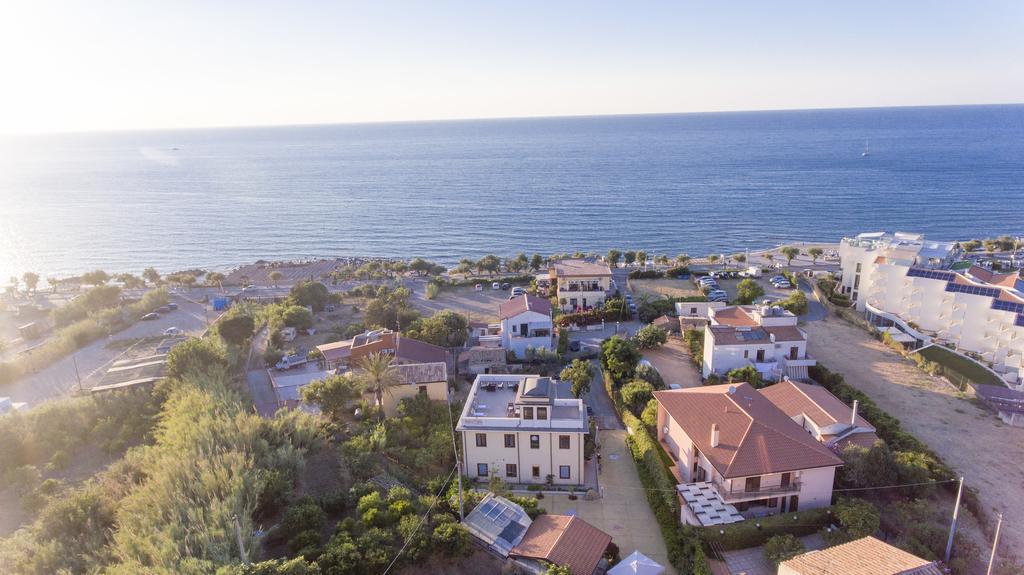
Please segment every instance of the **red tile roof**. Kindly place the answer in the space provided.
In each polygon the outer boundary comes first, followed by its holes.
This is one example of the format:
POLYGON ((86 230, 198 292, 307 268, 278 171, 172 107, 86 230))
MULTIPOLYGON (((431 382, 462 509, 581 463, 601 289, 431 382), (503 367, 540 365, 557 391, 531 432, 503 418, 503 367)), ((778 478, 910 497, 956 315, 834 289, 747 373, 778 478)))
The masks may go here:
POLYGON ((789 571, 798 575, 942 575, 943 571, 936 562, 927 561, 870 536, 825 549, 804 553, 782 563, 789 571))
POLYGON ((543 560, 559 565, 568 567, 573 575, 592 575, 613 537, 575 516, 551 515, 545 514, 535 518, 521 541, 510 551, 510 555, 533 559, 543 560))
POLYGON ((499 319, 504 320, 518 315, 527 311, 531 311, 549 316, 551 315, 551 304, 549 299, 526 294, 499 304, 499 319))
POLYGON ((805 334, 795 326, 771 326, 764 328, 768 333, 775 336, 775 341, 779 342, 806 341, 805 334))
POLYGON ((986 269, 976 265, 972 265, 968 270, 969 274, 986 283, 1003 287, 1014 288, 1016 283, 1020 276, 1018 272, 1004 273, 997 273, 986 269))
POLYGON ((733 478, 814 468, 842 465, 842 460, 807 433, 804 429, 747 383, 738 383, 658 392, 654 394, 660 405, 671 416, 718 471, 726 478, 733 478), (720 427, 718 447, 711 447, 711 428, 715 423, 720 427))
MULTIPOLYGON (((844 403, 823 387, 789 380, 785 380, 776 384, 761 389, 760 393, 777 407, 790 417, 794 417, 802 413, 813 421, 816 425, 823 427, 838 423, 849 424, 852 412, 852 408, 844 403)), ((856 424, 860 427, 875 429, 864 418, 858 415, 856 424)))
POLYGON ((714 319, 718 324, 730 326, 758 326, 757 321, 743 308, 739 306, 731 306, 714 310, 714 319))
POLYGON ((556 278, 561 277, 610 277, 612 273, 608 265, 602 263, 589 261, 581 259, 566 259, 556 261, 551 263, 550 270, 553 270, 556 278))

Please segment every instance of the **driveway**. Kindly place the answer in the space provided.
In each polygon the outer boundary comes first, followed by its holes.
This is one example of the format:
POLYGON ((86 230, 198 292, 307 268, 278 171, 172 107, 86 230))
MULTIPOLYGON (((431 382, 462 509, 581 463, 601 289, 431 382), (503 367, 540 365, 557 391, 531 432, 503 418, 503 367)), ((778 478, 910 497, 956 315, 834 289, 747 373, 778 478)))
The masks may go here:
POLYGON ((593 416, 600 430, 623 428, 611 399, 604 388, 603 376, 599 361, 591 361, 595 375, 588 390, 583 397, 585 405, 589 406, 593 411, 593 416))
MULTIPOLYGON (((1003 512, 1006 518, 1024 518, 1024 500, 1021 496, 1021 487, 1024 483, 1024 428, 1007 426, 990 413, 963 397, 944 379, 928 375, 859 328, 838 318, 830 317, 824 320, 805 324, 809 351, 824 365, 845 377, 846 382, 866 393, 885 411, 899 418, 904 428, 928 445, 955 470, 964 475, 966 484, 978 490, 984 508, 1003 512)), ((1024 529, 1003 529, 1001 536, 1009 548, 1024 549, 1024 529)))
POLYGON ((666 573, 674 573, 668 562, 667 551, 657 522, 649 505, 633 461, 625 444, 626 431, 621 429, 599 431, 599 440, 601 444, 602 464, 600 483, 604 498, 593 501, 586 501, 581 498, 572 502, 565 496, 550 495, 539 501, 540 505, 551 514, 574 514, 609 534, 620 549, 620 555, 624 557, 638 550, 666 567, 666 573))
POLYGON ((828 309, 820 302, 808 283, 814 279, 800 278, 799 283, 799 288, 806 296, 808 303, 808 312, 800 317, 801 320, 807 322, 820 321, 828 317, 828 309))
MULTIPOLYGON (((723 552, 723 557, 730 572, 734 575, 775 575, 777 571, 764 556, 764 546, 723 552)), ((814 534, 799 538, 807 551, 823 549, 827 546, 824 540, 820 534, 814 534)))
MULTIPOLYGON (((83 388, 88 388, 98 382, 112 362, 130 352, 131 348, 108 348, 107 343, 116 340, 130 340, 160 336, 167 327, 177 327, 190 334, 198 334, 206 329, 207 312, 204 305, 178 296, 172 296, 171 301, 178 303, 179 309, 161 315, 159 319, 151 321, 140 321, 108 338, 99 340, 65 357, 46 368, 0 388, 0 393, 16 402, 26 402, 31 406, 43 400, 62 395, 77 386, 77 378, 81 377, 83 388)), ((212 311, 208 313, 211 320, 215 317, 212 311)))
POLYGON ((658 371, 667 386, 675 384, 683 388, 694 387, 700 387, 702 383, 699 371, 692 362, 690 352, 686 343, 679 336, 670 336, 666 344, 659 348, 646 350, 643 353, 643 357, 651 363, 658 371))

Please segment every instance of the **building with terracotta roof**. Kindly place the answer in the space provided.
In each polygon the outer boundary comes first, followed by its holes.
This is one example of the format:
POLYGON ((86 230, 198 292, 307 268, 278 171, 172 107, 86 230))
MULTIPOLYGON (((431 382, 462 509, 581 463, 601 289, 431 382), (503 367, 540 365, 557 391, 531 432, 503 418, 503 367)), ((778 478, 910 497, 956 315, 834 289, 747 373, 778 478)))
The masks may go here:
POLYGON ((830 505, 835 471, 843 462, 836 454, 810 434, 798 423, 749 384, 741 383, 654 392, 658 403, 658 439, 674 461, 682 501, 682 522, 698 525, 708 525, 734 521, 736 513, 748 517, 822 507, 830 505))
POLYGON ((938 562, 928 561, 870 536, 857 540, 820 550, 804 553, 781 563, 777 571, 778 575, 940 575, 945 573, 938 562))
POLYGON ((326 369, 348 368, 355 366, 364 358, 375 353, 383 353, 393 356, 395 363, 421 363, 448 362, 448 353, 446 349, 429 343, 405 337, 390 330, 383 329, 368 331, 351 339, 319 345, 316 349, 321 352, 326 369))
POLYGON ((568 385, 535 375, 491 375, 477 375, 470 390, 456 428, 462 435, 464 466, 467 475, 485 483, 493 476, 514 484, 538 484, 581 485, 585 483, 584 448, 585 437, 589 432, 589 421, 583 401, 572 396, 568 385))
POLYGON ((841 453, 847 447, 851 445, 866 448, 872 447, 879 439, 873 426, 856 412, 858 404, 856 399, 853 406, 848 406, 823 387, 811 384, 798 382, 787 379, 773 385, 760 389, 760 393, 819 441, 841 453))
POLYGON ((714 374, 723 375, 734 369, 752 366, 767 380, 777 380, 787 377, 794 379, 808 379, 808 367, 816 364, 816 360, 807 354, 807 335, 797 327, 797 317, 780 306, 733 306, 707 309, 708 323, 704 330, 705 335, 702 368, 704 378, 714 374))
POLYGON ((607 563, 603 558, 605 552, 612 540, 611 536, 583 520, 574 516, 544 514, 534 519, 521 540, 510 552, 509 556, 541 573, 546 570, 545 562, 567 567, 572 575, 593 575, 597 573, 603 573, 607 563))
POLYGON ((501 347, 514 353, 518 358, 525 358, 527 349, 552 349, 553 328, 551 303, 549 299, 526 294, 522 294, 502 303, 499 308, 499 332, 501 347))
POLYGON ((949 344, 960 351, 974 352, 1011 386, 1024 389, 1024 281, 1017 272, 1000 274, 977 265, 971 265, 965 269, 952 265, 961 252, 951 243, 925 241, 922 236, 898 233, 892 236, 885 234, 862 234, 854 238, 845 238, 840 245, 842 273, 841 291, 849 295, 870 322, 882 329, 895 328, 889 332, 897 340, 913 348, 918 348, 931 343, 949 344))
POLYGON ((603 304, 607 294, 611 289, 612 273, 608 265, 603 263, 586 259, 565 259, 552 261, 549 267, 549 278, 555 284, 556 296, 562 311, 586 310, 603 304))

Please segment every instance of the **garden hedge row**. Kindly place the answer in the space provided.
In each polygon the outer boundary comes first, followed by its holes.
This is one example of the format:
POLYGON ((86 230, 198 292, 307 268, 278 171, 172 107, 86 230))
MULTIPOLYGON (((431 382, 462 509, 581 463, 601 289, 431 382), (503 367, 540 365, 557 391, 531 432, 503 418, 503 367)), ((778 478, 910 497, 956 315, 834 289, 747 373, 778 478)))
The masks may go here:
POLYGON ((725 551, 761 546, 774 535, 789 534, 799 537, 815 533, 828 526, 832 521, 831 508, 819 508, 757 519, 751 519, 733 524, 703 528, 703 537, 710 543, 719 545, 725 551))

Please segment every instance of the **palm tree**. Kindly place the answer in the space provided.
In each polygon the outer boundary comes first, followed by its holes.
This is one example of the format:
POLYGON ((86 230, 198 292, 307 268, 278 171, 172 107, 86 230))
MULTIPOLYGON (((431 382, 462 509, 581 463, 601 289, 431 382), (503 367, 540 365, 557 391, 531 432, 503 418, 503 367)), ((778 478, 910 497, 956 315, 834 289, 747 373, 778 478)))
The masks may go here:
POLYGON ((363 389, 374 394, 377 404, 381 410, 378 418, 383 420, 383 397, 385 393, 391 395, 391 389, 403 384, 392 364, 392 356, 382 353, 374 353, 361 360, 358 364, 361 371, 357 377, 363 389))
POLYGON ((218 272, 212 272, 206 275, 207 283, 211 285, 217 285, 223 293, 223 282, 225 278, 225 274, 218 272))
POLYGON ((821 248, 817 247, 813 247, 806 251, 807 255, 811 256, 813 264, 816 264, 817 259, 822 256, 824 252, 821 248))
POLYGON ((274 283, 274 288, 278 287, 278 282, 284 277, 282 272, 277 270, 273 270, 267 277, 274 283))
POLYGON ((675 260, 679 266, 686 266, 690 262, 691 258, 688 254, 682 253, 676 256, 675 260))
POLYGON ((709 265, 712 265, 719 260, 719 255, 715 254, 711 254, 707 256, 707 260, 709 265))

